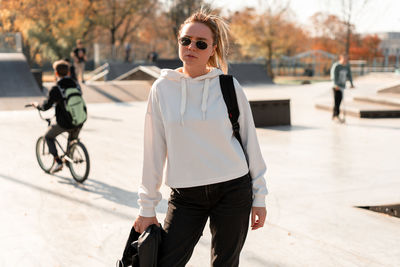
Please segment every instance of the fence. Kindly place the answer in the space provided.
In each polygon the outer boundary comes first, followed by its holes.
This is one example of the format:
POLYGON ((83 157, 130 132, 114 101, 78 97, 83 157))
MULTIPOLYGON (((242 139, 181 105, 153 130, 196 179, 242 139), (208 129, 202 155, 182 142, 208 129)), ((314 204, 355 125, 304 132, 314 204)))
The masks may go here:
POLYGON ((97 43, 93 45, 94 49, 94 58, 95 66, 97 67, 107 62, 144 62, 149 60, 149 55, 152 50, 148 46, 140 45, 133 45, 129 44, 129 46, 125 45, 115 45, 113 46, 109 44, 101 44, 97 43))

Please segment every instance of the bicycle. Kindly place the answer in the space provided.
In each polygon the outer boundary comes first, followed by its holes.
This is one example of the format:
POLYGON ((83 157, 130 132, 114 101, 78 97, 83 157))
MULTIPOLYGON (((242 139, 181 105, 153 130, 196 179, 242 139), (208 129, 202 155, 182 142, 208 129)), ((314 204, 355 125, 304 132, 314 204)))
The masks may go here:
MULTIPOLYGON (((67 147, 65 150, 59 142, 56 137, 54 140, 56 145, 62 152, 60 158, 65 165, 69 168, 71 174, 74 180, 79 183, 83 183, 88 177, 90 169, 90 164, 89 155, 85 146, 79 139, 75 139, 69 142, 67 140, 67 147)), ((50 154, 44 135, 38 138, 36 145, 36 157, 40 167, 44 172, 49 173, 54 164, 55 164, 53 156, 50 154)), ((44 118, 42 115, 41 110, 38 109, 39 115, 41 119, 47 122, 49 127, 51 123, 51 118, 44 118)), ((24 107, 33 107, 29 104, 24 107)), ((66 138, 64 134, 60 135, 66 138)))

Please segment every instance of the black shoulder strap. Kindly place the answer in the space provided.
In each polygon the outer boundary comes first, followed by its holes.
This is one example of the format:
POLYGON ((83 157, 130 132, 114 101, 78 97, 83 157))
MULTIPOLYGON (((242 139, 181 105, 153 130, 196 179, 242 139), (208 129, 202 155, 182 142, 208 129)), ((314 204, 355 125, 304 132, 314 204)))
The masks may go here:
POLYGON ((59 90, 60 93, 63 99, 65 99, 65 92, 58 84, 56 85, 59 90))
POLYGON ((63 101, 61 102, 63 102, 63 106, 64 110, 66 110, 67 102, 66 95, 65 97, 65 92, 57 83, 57 86, 61 95, 63 101))
POLYGON ((240 134, 240 126, 238 120, 240 113, 237 100, 233 79, 232 75, 220 75, 219 77, 221 90, 225 103, 227 107, 229 118, 231 122, 234 135, 239 142, 243 150, 246 157, 247 163, 248 163, 247 155, 242 142, 240 134))

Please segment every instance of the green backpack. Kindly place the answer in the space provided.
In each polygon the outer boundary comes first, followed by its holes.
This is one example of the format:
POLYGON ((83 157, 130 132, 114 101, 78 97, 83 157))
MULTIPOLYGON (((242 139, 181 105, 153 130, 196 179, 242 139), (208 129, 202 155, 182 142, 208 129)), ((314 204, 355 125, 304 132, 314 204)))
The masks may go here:
POLYGON ((70 116, 72 125, 75 126, 80 126, 85 122, 87 118, 86 105, 81 92, 78 88, 68 88, 63 90, 59 87, 62 96, 63 96, 65 108, 68 113, 70 116))

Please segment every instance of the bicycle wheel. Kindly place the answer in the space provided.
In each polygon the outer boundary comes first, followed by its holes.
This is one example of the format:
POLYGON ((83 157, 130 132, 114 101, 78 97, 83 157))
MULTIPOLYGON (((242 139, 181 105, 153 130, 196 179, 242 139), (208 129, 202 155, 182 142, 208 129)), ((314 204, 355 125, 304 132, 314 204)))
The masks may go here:
POLYGON ((79 142, 76 142, 71 145, 69 152, 69 157, 71 160, 67 164, 73 177, 77 182, 82 183, 86 180, 89 174, 90 167, 90 163, 89 156, 87 150, 83 144, 79 142))
POLYGON ((50 154, 44 137, 42 136, 37 140, 36 145, 36 157, 40 167, 43 170, 47 173, 49 173, 49 172, 52 167, 54 163, 54 160, 53 155, 50 154))

